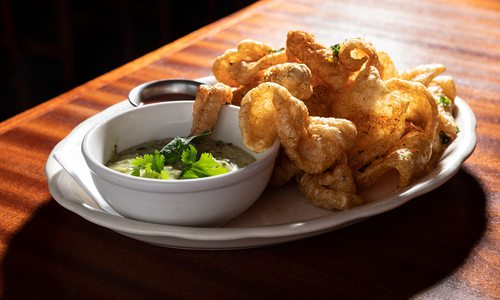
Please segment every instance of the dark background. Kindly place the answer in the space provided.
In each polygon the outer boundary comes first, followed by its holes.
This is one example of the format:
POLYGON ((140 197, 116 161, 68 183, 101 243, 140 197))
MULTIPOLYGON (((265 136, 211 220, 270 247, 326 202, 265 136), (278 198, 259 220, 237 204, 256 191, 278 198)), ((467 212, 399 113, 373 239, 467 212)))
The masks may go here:
POLYGON ((161 0, 146 0, 142 1, 124 0, 87 0, 83 1, 45 0, 41 1, 1 0, 0 61, 0 98, 2 102, 0 121, 56 96, 68 90, 181 37, 199 28, 234 12, 254 2, 250 0, 235 0, 231 1, 213 0, 202 1, 182 0, 173 1, 161 0))

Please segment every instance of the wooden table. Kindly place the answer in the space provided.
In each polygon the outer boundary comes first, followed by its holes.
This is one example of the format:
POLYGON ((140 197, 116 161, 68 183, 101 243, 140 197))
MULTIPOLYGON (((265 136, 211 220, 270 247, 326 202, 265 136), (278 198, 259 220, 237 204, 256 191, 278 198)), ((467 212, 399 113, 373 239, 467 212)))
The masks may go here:
POLYGON ((0 231, 1 291, 5 298, 170 298, 273 298, 460 298, 500 298, 500 159, 500 2, 487 0, 454 1, 450 0, 402 1, 392 0, 316 1, 296 0, 292 1, 263 1, 201 29, 162 48, 6 121, 0 125, 0 231), (125 98, 131 88, 142 82, 163 78, 194 78, 210 74, 212 59, 244 38, 261 40, 278 48, 283 46, 289 29, 301 29, 314 33, 320 41, 333 43, 348 37, 362 36, 373 42, 377 48, 388 51, 401 67, 439 61, 447 66, 447 73, 456 79, 459 95, 473 108, 478 120, 478 142, 476 150, 454 177, 441 187, 396 209, 351 226, 315 237, 270 247, 233 251, 191 251, 157 247, 128 238, 89 222, 58 205, 48 192, 44 169, 49 151, 80 122, 125 98))

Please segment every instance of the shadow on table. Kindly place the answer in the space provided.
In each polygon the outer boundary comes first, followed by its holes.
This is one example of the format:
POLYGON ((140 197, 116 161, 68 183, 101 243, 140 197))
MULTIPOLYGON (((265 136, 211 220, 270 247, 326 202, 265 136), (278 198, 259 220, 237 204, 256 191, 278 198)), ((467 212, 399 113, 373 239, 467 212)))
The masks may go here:
POLYGON ((477 180, 466 171, 462 170, 443 186, 399 208, 348 227, 312 238, 270 247, 233 251, 193 251, 162 248, 135 241, 88 222, 53 202, 40 209, 22 230, 12 238, 3 265, 4 298, 15 298, 135 298, 185 297, 195 298, 408 298, 439 282, 461 265, 485 230, 485 194, 477 180))

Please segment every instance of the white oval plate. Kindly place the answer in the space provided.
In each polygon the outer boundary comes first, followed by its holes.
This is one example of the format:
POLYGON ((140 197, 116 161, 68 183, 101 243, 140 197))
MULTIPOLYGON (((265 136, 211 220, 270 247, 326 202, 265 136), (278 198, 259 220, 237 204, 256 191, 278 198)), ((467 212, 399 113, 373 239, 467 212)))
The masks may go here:
MULTIPOLYGON (((336 229, 395 208, 416 197, 435 189, 451 178, 460 168, 462 164, 472 153, 476 144, 476 119, 470 107, 461 99, 457 97, 455 111, 456 121, 460 131, 455 141, 448 147, 439 163, 434 170, 407 188, 401 189, 396 187, 396 178, 383 178, 371 189, 363 192, 365 198, 371 199, 370 203, 346 211, 336 212, 317 208, 300 195, 294 183, 275 189, 268 189, 251 208, 222 228, 183 227, 150 223, 128 219, 121 216, 105 203, 96 203, 87 196, 80 187, 52 157, 53 153, 60 150, 74 151, 75 163, 80 164, 80 172, 86 177, 90 178, 90 172, 80 151, 82 139, 86 132, 103 118, 131 108, 129 101, 123 101, 97 114, 78 125, 69 135, 56 145, 48 159, 46 166, 46 172, 50 193, 59 204, 89 221, 135 239, 153 244, 169 247, 192 249, 237 249, 263 246, 286 242, 316 235, 336 229)), ((88 188, 95 188, 92 181, 87 181, 88 188)))

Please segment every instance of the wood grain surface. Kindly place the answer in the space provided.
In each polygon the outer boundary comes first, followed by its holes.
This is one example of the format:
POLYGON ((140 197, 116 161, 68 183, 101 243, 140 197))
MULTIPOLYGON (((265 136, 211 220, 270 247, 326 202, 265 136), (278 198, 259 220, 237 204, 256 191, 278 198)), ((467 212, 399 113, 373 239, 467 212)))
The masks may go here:
POLYGON ((500 299, 500 2, 481 0, 435 0, 415 1, 389 0, 317 1, 296 0, 292 1, 261 1, 237 13, 201 29, 151 53, 0 124, 0 292, 5 299, 76 298, 168 299, 175 298, 244 299, 267 298, 341 299, 376 298, 399 299, 403 298, 500 299), (242 39, 251 38, 266 42, 277 48, 284 46, 286 34, 289 29, 302 29, 313 33, 322 43, 331 44, 349 37, 361 36, 373 42, 377 49, 388 51, 400 68, 438 61, 447 66, 447 73, 455 78, 459 96, 467 101, 476 115, 478 143, 474 153, 452 179, 437 189, 399 208, 348 227, 315 237, 271 247, 233 251, 186 251, 152 246, 123 236, 89 222, 59 206, 49 194, 44 169, 48 155, 54 146, 82 121, 125 98, 131 88, 146 81, 164 78, 194 78, 210 74, 213 59, 242 39))

